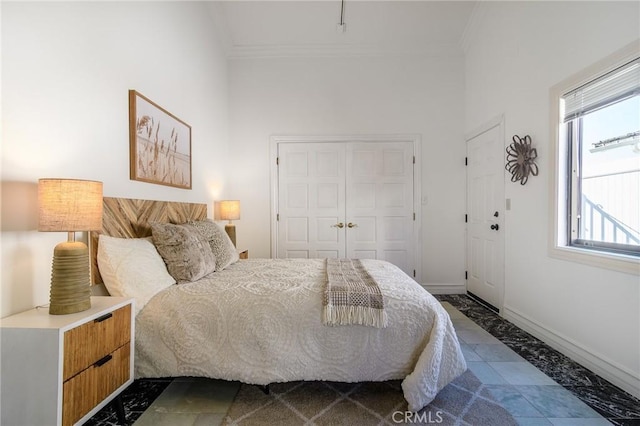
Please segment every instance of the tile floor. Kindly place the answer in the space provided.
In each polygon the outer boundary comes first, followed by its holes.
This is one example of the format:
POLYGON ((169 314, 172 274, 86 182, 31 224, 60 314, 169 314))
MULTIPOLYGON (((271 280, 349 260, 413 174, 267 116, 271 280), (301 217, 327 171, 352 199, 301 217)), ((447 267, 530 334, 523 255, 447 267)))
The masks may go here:
POLYGON ((493 395, 514 417, 520 425, 609 425, 610 423, 598 413, 531 364, 499 340, 447 302, 443 302, 452 320, 470 370, 484 383, 493 395))
MULTIPOLYGON (((465 295, 438 295, 437 298, 442 302, 448 302, 481 328, 495 337, 523 359, 545 374, 556 383, 569 392, 613 424, 623 426, 640 426, 640 400, 632 396, 539 340, 465 295)), ((548 388, 546 394, 535 396, 535 401, 540 401, 543 395, 549 396, 556 388, 548 388)), ((524 394, 533 399, 533 389, 522 388, 524 394)), ((589 426, 591 421, 582 420, 579 424, 589 426)), ((542 410, 543 415, 550 410, 542 410)), ((566 424, 557 420, 556 424, 566 424)))
MULTIPOLYGON (((607 420, 567 390, 532 365, 523 358, 447 302, 443 302, 453 321, 469 368, 514 417, 522 425, 582 425, 597 426, 610 424, 607 420)), ((133 425, 138 426, 189 425, 221 425, 239 385, 233 382, 202 380, 204 379, 178 379, 171 383, 155 402, 150 406, 133 425)))
POLYGON ((180 378, 174 380, 165 390, 137 420, 133 426, 214 426, 223 424, 224 418, 240 386, 240 382, 232 382, 199 378, 180 378))

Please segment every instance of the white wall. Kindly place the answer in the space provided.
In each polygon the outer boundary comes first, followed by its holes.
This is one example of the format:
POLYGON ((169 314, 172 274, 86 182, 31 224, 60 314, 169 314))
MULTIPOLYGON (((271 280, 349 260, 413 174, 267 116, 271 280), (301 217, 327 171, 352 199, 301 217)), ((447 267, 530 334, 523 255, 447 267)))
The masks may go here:
POLYGON ((228 161, 227 68, 226 59, 218 45, 208 9, 204 3, 134 2, 10 3, 2 2, 2 209, 1 294, 0 317, 47 303, 53 247, 67 238, 65 233, 38 233, 35 212, 37 179, 43 177, 81 178, 104 181, 104 196, 201 202, 210 203, 223 196, 228 161), (129 180, 128 89, 135 89, 192 126, 192 191, 129 180))
POLYGON ((269 137, 273 135, 333 135, 420 134, 422 142, 422 191, 428 200, 422 211, 423 232, 422 283, 464 285, 464 227, 465 183, 463 130, 461 125, 463 110, 463 62, 461 54, 447 56, 423 58, 394 57, 330 58, 230 58, 230 107, 231 163, 235 166, 229 181, 230 195, 242 201, 242 217, 237 226, 238 247, 249 248, 252 257, 270 257, 270 151, 269 137))
POLYGON ((549 89, 557 83, 624 46, 639 36, 640 14, 638 2, 482 2, 466 56, 465 130, 470 131, 499 114, 504 114, 507 144, 514 134, 530 135, 539 157, 540 176, 530 178, 526 186, 506 182, 506 197, 511 199, 512 210, 506 212, 506 259, 504 308, 507 317, 636 395, 640 394, 640 283, 638 276, 553 259, 548 256, 549 200, 549 160, 551 152, 549 113, 549 89))

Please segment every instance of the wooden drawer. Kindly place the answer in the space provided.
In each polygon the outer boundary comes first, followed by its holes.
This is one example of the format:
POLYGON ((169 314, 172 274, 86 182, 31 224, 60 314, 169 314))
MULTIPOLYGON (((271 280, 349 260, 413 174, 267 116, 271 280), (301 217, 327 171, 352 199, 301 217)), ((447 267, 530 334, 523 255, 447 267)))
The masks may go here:
POLYGON ((64 356, 63 379, 64 382, 131 340, 131 305, 127 305, 101 317, 64 332, 64 356))
POLYGON ((133 381, 133 333, 135 325, 132 319, 134 299, 123 297, 95 296, 91 298, 91 308, 85 311, 64 315, 50 315, 47 309, 33 309, 0 319, 1 354, 2 368, 0 380, 0 406, 7 409, 0 410, 0 425, 37 425, 58 426, 76 423, 88 419, 133 381), (112 358, 95 363, 110 354, 112 358), (97 317, 104 321, 94 321, 97 317))
POLYGON ((126 344, 111 354, 106 356, 79 374, 67 381, 63 385, 63 420, 62 425, 72 425, 117 389, 129 379, 130 369, 130 342, 126 344))

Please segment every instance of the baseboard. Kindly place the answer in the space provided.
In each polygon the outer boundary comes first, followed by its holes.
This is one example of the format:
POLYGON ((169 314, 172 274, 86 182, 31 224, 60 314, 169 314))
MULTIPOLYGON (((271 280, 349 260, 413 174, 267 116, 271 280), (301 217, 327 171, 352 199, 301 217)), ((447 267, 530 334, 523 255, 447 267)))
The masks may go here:
POLYGON ((458 284, 436 283, 424 283, 420 284, 431 294, 466 294, 466 286, 463 284, 458 284))
POLYGON ((539 324, 529 317, 513 308, 506 305, 503 308, 503 317, 527 332, 543 341, 550 346, 632 395, 640 399, 640 378, 627 368, 601 355, 594 353, 586 348, 582 345, 563 335, 539 324))

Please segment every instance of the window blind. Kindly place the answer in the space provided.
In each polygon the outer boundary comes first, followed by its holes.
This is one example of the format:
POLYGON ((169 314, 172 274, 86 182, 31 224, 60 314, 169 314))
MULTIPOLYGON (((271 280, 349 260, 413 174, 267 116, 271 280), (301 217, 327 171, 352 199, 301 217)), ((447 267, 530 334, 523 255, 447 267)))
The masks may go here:
POLYGON ((565 107, 564 122, 569 121, 613 103, 633 96, 640 95, 640 58, 637 58, 632 61, 566 94, 562 98, 565 103, 565 107))

